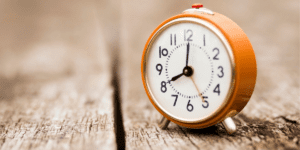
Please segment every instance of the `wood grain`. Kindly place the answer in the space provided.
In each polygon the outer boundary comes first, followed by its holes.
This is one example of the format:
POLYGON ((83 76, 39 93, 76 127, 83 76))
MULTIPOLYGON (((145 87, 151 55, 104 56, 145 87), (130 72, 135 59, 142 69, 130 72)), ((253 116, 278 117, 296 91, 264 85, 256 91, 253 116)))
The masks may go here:
POLYGON ((15 86, 16 94, 13 99, 6 101, 4 100, 0 101, 0 132, 1 138, 0 143, 1 149, 81 149, 116 148, 114 129, 113 109, 112 100, 113 89, 110 85, 110 74, 100 73, 95 72, 82 76, 66 76, 44 81, 25 81, 21 84, 15 86))
POLYGON ((154 1, 148 2, 132 1, 123 3, 123 7, 136 9, 123 9, 122 14, 122 18, 127 21, 122 22, 122 33, 121 45, 123 45, 122 58, 121 66, 122 70, 121 76, 123 80, 121 84, 123 117, 126 136, 126 148, 129 149, 300 149, 300 124, 299 65, 299 2, 295 1, 282 2, 264 1, 238 1, 232 2, 225 1, 203 2, 205 7, 217 12, 224 14, 236 22, 245 31, 253 45, 257 58, 258 69, 257 84, 253 95, 250 101, 243 111, 234 118, 238 128, 237 132, 233 135, 228 135, 220 124, 204 129, 189 129, 181 127, 171 123, 168 130, 161 130, 156 123, 160 120, 160 115, 151 104, 146 95, 143 88, 142 81, 137 79, 140 74, 140 61, 143 49, 147 39, 156 26, 166 19, 173 15, 180 13, 196 1, 181 2, 177 1, 154 1))

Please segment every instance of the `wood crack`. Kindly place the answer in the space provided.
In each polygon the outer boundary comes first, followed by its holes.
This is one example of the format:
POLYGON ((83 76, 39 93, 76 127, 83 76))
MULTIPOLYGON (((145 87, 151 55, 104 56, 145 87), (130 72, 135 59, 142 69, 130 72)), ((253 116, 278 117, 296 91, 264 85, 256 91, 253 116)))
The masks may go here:
POLYGON ((118 62, 119 56, 117 52, 118 50, 116 44, 113 50, 114 54, 115 52, 115 57, 111 59, 112 61, 112 74, 113 78, 112 79, 112 83, 114 90, 114 95, 113 99, 114 103, 114 118, 115 134, 117 145, 117 149, 125 149, 126 144, 125 139, 125 132, 123 123, 123 119, 121 105, 121 99, 120 92, 121 94, 120 87, 120 74, 118 74, 119 66, 119 60, 118 62))
POLYGON ((288 117, 282 116, 277 117, 275 118, 281 118, 285 120, 287 122, 294 124, 300 124, 300 123, 299 123, 295 120, 289 119, 288 117))

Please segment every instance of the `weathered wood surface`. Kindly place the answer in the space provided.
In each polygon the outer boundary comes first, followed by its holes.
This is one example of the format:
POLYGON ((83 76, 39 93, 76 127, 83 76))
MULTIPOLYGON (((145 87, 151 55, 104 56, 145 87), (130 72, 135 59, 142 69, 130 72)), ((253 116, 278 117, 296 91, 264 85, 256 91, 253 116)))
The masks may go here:
POLYGON ((70 2, 64 1, 17 1, 0 1, 0 69, 0 149, 4 150, 13 149, 116 149, 117 147, 114 129, 114 117, 113 94, 110 57, 104 39, 98 16, 98 11, 94 1, 74 1, 70 2))
POLYGON ((257 82, 254 93, 250 101, 243 111, 234 118, 238 128, 237 132, 232 135, 228 135, 222 126, 218 125, 204 129, 186 129, 171 123, 168 130, 161 130, 156 123, 160 120, 160 115, 155 109, 150 102, 145 94, 140 75, 140 61, 143 49, 147 39, 156 26, 169 17, 179 13, 197 1, 163 1, 153 1, 149 2, 134 0, 136 1, 124 1, 122 14, 123 19, 121 32, 123 32, 121 40, 122 49, 121 78, 122 107, 126 136, 126 148, 129 149, 300 149, 300 111, 299 78, 299 1, 296 0, 292 1, 225 1, 203 2, 205 7, 228 16, 243 28, 253 45, 257 58, 258 69, 257 82))
POLYGON ((113 90, 109 82, 110 78, 109 74, 99 73, 94 73, 90 72, 90 75, 78 76, 69 76, 61 77, 44 81, 37 81, 25 80, 22 84, 18 84, 15 91, 16 95, 10 100, 0 100, 0 140, 1 149, 83 149, 116 148, 114 128, 112 97, 113 90))

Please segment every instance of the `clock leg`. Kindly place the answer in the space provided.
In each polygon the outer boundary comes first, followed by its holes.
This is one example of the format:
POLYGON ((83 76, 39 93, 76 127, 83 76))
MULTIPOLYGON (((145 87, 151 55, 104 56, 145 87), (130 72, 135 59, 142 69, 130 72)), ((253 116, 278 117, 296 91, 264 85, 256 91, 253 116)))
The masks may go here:
POLYGON ((159 123, 159 127, 164 130, 167 129, 168 126, 170 122, 170 120, 169 120, 163 116, 162 117, 159 123))
POLYGON ((222 123, 224 126, 228 134, 231 134, 235 132, 236 130, 236 126, 234 122, 231 117, 229 117, 225 119, 222 123))

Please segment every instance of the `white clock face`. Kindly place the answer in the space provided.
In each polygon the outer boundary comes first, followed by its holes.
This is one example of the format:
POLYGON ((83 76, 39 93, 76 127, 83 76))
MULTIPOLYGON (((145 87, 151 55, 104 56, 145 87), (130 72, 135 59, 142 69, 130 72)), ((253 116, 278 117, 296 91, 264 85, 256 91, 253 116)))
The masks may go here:
POLYGON ((179 121, 188 122, 198 122, 208 118, 220 110, 220 108, 226 104, 232 85, 232 77, 233 67, 231 49, 225 38, 218 29, 209 23, 199 19, 193 18, 183 18, 172 21, 163 26, 161 32, 157 33, 146 53, 144 70, 147 87, 156 105, 163 111, 171 117, 179 121))

